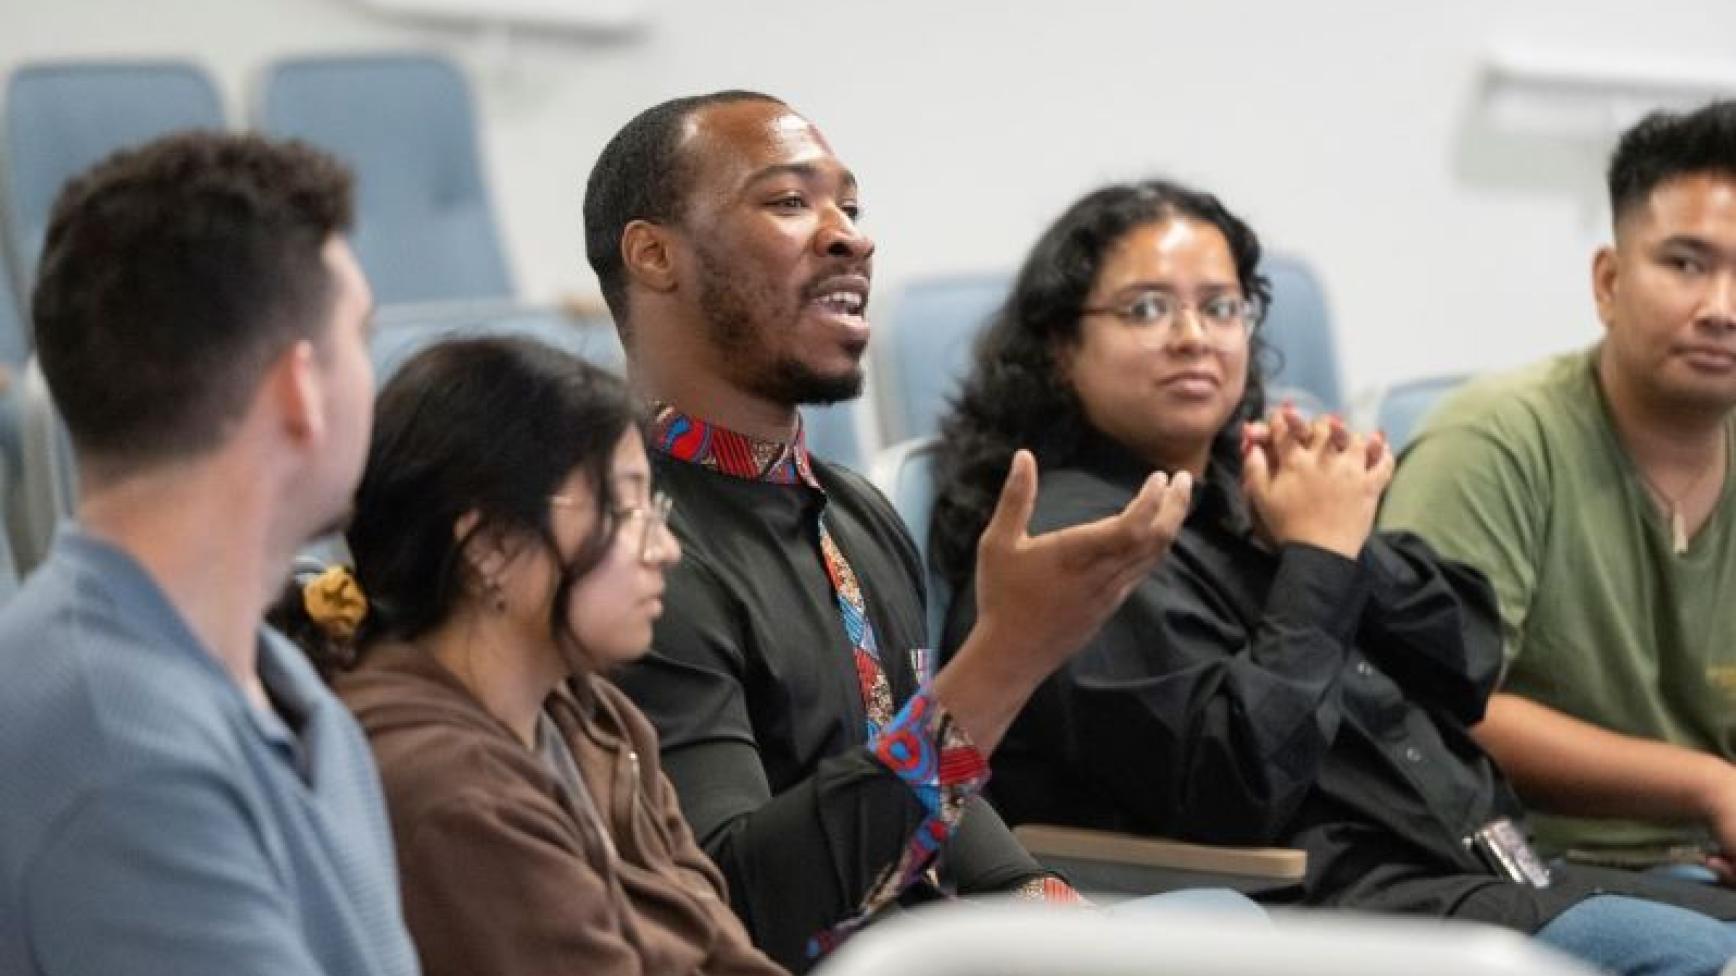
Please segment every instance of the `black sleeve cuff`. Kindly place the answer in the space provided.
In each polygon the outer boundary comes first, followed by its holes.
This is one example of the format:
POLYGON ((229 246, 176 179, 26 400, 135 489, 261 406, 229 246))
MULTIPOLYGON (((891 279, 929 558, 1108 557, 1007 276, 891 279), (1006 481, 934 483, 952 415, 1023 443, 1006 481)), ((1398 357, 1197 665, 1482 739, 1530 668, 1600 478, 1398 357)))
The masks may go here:
POLYGON ((1267 616, 1290 624, 1315 627, 1347 645, 1356 635, 1363 608, 1369 597, 1370 581, 1361 563, 1320 547, 1302 543, 1285 543, 1280 550, 1280 563, 1267 599, 1267 616))

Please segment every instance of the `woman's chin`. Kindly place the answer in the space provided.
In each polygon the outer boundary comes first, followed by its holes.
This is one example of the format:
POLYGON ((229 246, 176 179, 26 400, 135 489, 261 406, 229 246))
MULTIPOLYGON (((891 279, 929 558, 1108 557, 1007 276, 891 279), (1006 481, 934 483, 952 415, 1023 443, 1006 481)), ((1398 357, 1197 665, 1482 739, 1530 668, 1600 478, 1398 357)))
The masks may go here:
POLYGON ((645 657, 651 651, 651 633, 648 625, 642 635, 607 646, 597 648, 595 652, 601 666, 611 670, 631 664, 645 657))

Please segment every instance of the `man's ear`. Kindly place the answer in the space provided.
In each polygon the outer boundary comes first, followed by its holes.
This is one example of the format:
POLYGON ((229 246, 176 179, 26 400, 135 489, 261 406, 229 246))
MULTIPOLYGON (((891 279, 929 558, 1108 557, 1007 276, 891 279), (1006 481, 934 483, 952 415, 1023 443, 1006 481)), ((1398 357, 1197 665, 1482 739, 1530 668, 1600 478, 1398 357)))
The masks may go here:
POLYGON ((622 260, 629 278, 641 286, 656 292, 665 293, 674 291, 677 281, 675 250, 677 243, 672 229, 640 218, 629 223, 623 231, 621 239, 622 260))
POLYGON ((1619 259, 1615 246, 1606 245, 1598 249, 1594 256, 1592 264, 1592 282, 1597 313, 1606 329, 1611 326, 1620 274, 1619 259))
POLYGON ((298 443, 315 443, 324 437, 328 419, 324 414, 323 390, 316 352, 310 340, 300 339, 290 344, 269 367, 261 391, 273 399, 288 435, 298 443))

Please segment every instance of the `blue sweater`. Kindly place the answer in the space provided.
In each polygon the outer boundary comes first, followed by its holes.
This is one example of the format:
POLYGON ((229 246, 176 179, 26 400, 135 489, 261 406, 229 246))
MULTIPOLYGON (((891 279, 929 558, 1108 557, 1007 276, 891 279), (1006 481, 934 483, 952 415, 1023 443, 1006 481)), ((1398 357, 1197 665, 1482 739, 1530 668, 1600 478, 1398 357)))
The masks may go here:
POLYGON ((123 552, 75 530, 63 530, 47 560, 0 613, 0 972, 12 976, 128 973, 137 976, 309 976, 414 976, 418 966, 402 922, 388 822, 367 746, 350 716, 289 641, 263 627, 259 639, 259 677, 296 728, 252 705, 140 566, 123 552))

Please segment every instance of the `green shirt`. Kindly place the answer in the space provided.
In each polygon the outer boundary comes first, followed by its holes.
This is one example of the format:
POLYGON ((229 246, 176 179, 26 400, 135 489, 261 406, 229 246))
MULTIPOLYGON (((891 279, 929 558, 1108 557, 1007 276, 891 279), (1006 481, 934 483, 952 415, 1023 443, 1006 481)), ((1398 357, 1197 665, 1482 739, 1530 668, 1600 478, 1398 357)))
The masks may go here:
MULTIPOLYGON (((1616 732, 1669 742, 1729 758, 1736 757, 1736 496, 1736 478, 1728 478, 1716 508, 1682 556, 1673 553, 1669 527, 1617 439, 1596 374, 1598 346, 1474 383, 1457 392, 1431 416, 1403 459, 1380 516, 1382 528, 1415 530, 1448 556, 1470 563, 1489 575, 1501 605, 1508 665, 1502 688, 1616 732)), ((1667 848, 1707 843, 1698 827, 1538 815, 1533 819, 1538 841, 1546 850, 1643 863, 1666 860, 1667 848)))

